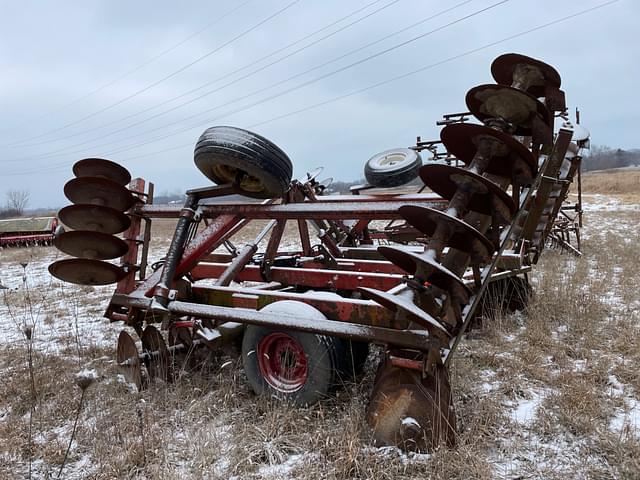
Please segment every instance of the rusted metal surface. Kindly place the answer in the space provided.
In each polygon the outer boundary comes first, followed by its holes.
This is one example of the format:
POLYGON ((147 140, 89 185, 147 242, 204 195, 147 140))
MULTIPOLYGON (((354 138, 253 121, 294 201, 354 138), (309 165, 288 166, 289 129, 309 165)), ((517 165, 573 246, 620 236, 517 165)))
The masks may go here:
POLYGON ((114 259, 123 256, 128 250, 128 246, 126 242, 114 236, 103 233, 91 231, 71 231, 62 233, 54 240, 54 244, 58 249, 67 254, 75 257, 102 260, 114 259))
POLYGON ((128 272, 122 268, 110 263, 98 260, 75 258, 57 261, 49 266, 49 272, 55 277, 67 282, 85 285, 106 285, 118 282, 127 276, 128 272))
MULTIPOLYGON (((105 250, 94 233, 78 251, 66 247, 68 252, 91 259, 63 260, 52 265, 61 277, 78 283, 121 280, 106 312, 112 320, 124 320, 141 335, 145 351, 138 356, 131 337, 121 336, 117 356, 137 385, 141 361, 151 377, 168 378, 167 357, 198 346, 219 347, 224 326, 256 325, 284 332, 297 331, 383 345, 385 353, 375 381, 367 416, 377 443, 423 452, 455 443, 455 417, 447 368, 490 283, 520 276, 531 270, 548 238, 564 238, 569 230, 579 235, 577 222, 562 205, 574 176, 579 175, 579 157, 566 159, 573 129, 561 127, 556 138, 552 137, 554 118, 563 113, 565 102, 558 71, 541 61, 509 53, 495 60, 491 70, 498 84, 473 87, 465 97, 470 111, 445 116, 439 141, 422 142, 419 137, 413 150, 430 150, 434 161, 421 167, 419 193, 381 193, 363 186, 352 189, 354 196, 326 196, 315 172, 292 182, 280 198, 258 202, 222 202, 217 199, 242 190, 241 182, 189 190, 184 207, 154 205, 144 195, 144 183, 131 184, 128 191, 115 181, 121 172, 105 163, 86 162, 65 190, 71 200, 123 210, 133 198, 132 223, 124 238, 130 243, 119 267, 94 259, 105 250), (143 250, 149 247, 148 225, 154 218, 179 218, 176 231, 161 268, 147 276, 137 254, 141 224, 146 222, 143 250), (271 220, 254 241, 237 243, 235 235, 253 220, 271 220), (265 307, 284 301, 303 304, 299 314, 283 314, 265 307), (299 244, 290 249, 286 221, 295 221, 299 244), (169 346, 165 345, 164 336, 152 323, 167 331, 169 346), (211 252, 224 244, 229 253, 211 252), (465 123, 473 115, 482 125, 465 123), (264 238, 267 244, 264 253, 257 247, 264 238), (86 273, 71 273, 81 265, 86 273), (206 227, 195 233, 201 221, 206 227)), ((105 220, 86 229, 107 234, 127 223, 116 214, 105 214, 105 220)), ((88 222, 88 207, 75 206, 78 215, 88 222)), ((327 342, 341 356, 340 343, 327 342)))
MULTIPOLYGON (((271 267, 270 272, 270 281, 275 281, 287 286, 297 285, 314 288, 333 290, 355 290, 360 286, 367 286, 380 289, 390 289, 402 282, 402 275, 364 272, 354 272, 346 270, 334 270, 287 267, 271 267)), ((227 264, 220 264, 205 262, 201 262, 189 272, 194 280, 210 278, 217 278, 227 269, 227 264)), ((260 266, 249 265, 236 275, 236 281, 264 282, 260 266)))
MULTIPOLYGON (((207 205, 201 206, 203 217, 208 218, 214 218, 225 215, 231 215, 254 219, 311 219, 318 218, 334 220, 354 218, 365 219, 385 219, 400 218, 398 212, 399 207, 408 204, 421 204, 427 206, 439 206, 442 202, 436 202, 426 199, 417 199, 413 201, 406 201, 393 198, 392 200, 359 202, 345 201, 327 204, 323 202, 311 203, 298 203, 282 205, 269 205, 249 204, 237 205, 229 204, 207 205)), ((180 213, 174 208, 154 206, 143 206, 136 210, 141 214, 162 218, 176 218, 180 213)))
POLYGON ((393 445, 408 451, 432 451, 442 446, 451 446, 455 445, 456 429, 456 419, 448 373, 445 368, 439 367, 432 373, 424 375, 420 372, 398 367, 389 361, 381 365, 377 374, 367 413, 367 419, 372 428, 375 442, 379 445, 393 445))
POLYGON ((364 300, 349 298, 334 299, 329 302, 326 298, 313 292, 299 293, 272 291, 247 287, 194 287, 193 292, 194 299, 196 303, 235 307, 249 308, 259 310, 268 304, 283 300, 291 300, 302 301, 316 308, 328 319, 365 325, 393 328, 397 323, 392 312, 372 302, 364 300))
POLYGON ((120 233, 129 228, 131 221, 129 217, 120 211, 107 207, 95 205, 88 205, 78 204, 65 207, 58 212, 59 219, 65 225, 75 230, 80 230, 93 231, 108 234, 115 234, 120 233))
POLYGON ((76 177, 98 177, 107 179, 124 186, 128 184, 131 180, 131 176, 128 170, 116 163, 109 160, 97 158, 88 158, 76 162, 73 167, 73 172, 76 177))
POLYGON ((572 133, 570 130, 562 129, 559 132, 551 154, 548 160, 548 164, 540 180, 540 184, 533 199, 532 203, 528 208, 528 212, 523 229, 522 236, 523 240, 531 241, 540 223, 540 219, 546 206, 554 185, 556 184, 558 174, 565 157, 571 139, 572 133))
POLYGON ((485 170, 487 173, 509 178, 515 178, 522 175, 528 175, 530 179, 537 171, 537 162, 530 150, 512 136, 496 129, 481 125, 457 123, 449 125, 441 131, 442 142, 450 153, 466 164, 470 163, 477 153, 480 140, 484 137, 491 137, 502 145, 492 156, 485 170))
POLYGON ((144 330, 141 339, 143 350, 147 355, 145 359, 146 366, 151 380, 159 378, 165 381, 169 381, 169 352, 166 344, 160 331, 152 325, 148 325, 144 330))
POLYGON ((135 203, 135 199, 132 195, 125 187, 114 181, 101 177, 81 177, 70 180, 65 186, 64 189, 65 196, 71 201, 76 204, 88 204, 109 207, 123 212, 127 210, 135 203))
MULTIPOLYGON (((279 314, 259 312, 246 309, 242 309, 176 301, 168 303, 168 310, 173 314, 179 316, 192 316, 205 319, 213 319, 221 323, 232 322, 239 322, 244 324, 268 326, 336 336, 353 340, 368 341, 384 345, 391 343, 405 348, 421 350, 427 349, 434 343, 428 333, 422 330, 399 330, 381 327, 360 325, 332 320, 322 320, 279 314)), ((150 307, 149 299, 134 298, 116 294, 112 300, 112 305, 145 309, 150 307)))
POLYGON ((491 72, 496 82, 500 84, 513 86, 537 97, 545 97, 549 88, 559 89, 561 85, 561 78, 556 69, 549 65, 536 59, 522 55, 510 53, 502 55, 493 61, 491 67, 491 72))
POLYGON ((120 332, 118 340, 116 358, 119 371, 125 378, 128 383, 133 383, 139 389, 141 388, 142 384, 141 362, 139 358, 139 353, 134 340, 125 330, 120 332))
POLYGON ((442 212, 424 207, 407 205, 400 208, 400 214, 412 225, 428 237, 433 236, 436 231, 437 225, 442 223, 446 223, 452 232, 448 242, 449 247, 466 252, 477 262, 488 261, 495 247, 488 238, 473 227, 467 223, 455 217, 442 212))

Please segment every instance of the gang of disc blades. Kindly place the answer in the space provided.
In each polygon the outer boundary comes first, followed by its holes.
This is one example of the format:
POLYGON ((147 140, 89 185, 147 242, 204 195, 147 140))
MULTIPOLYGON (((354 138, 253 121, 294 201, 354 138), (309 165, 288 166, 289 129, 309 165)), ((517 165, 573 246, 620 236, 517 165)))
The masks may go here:
POLYGON ((119 334, 117 346, 117 362, 119 371, 125 378, 128 383, 133 383, 140 390, 142 383, 141 365, 137 348, 133 339, 127 332, 123 330, 119 334))
POLYGON ((151 355, 145 362, 149 375, 151 379, 158 377, 165 381, 169 380, 169 353, 165 342, 159 330, 152 325, 148 325, 144 330, 141 336, 141 339, 144 353, 151 355))
POLYGON ((444 212, 422 206, 414 205, 405 205, 399 208, 400 215, 410 224, 421 232, 430 237, 435 233, 437 226, 441 223, 446 223, 451 233, 446 245, 469 254, 475 259, 486 262, 490 259, 495 248, 489 239, 475 228, 463 221, 444 212))
POLYGON ((128 250, 128 246, 126 242, 119 238, 108 234, 90 231, 70 231, 61 234, 54 239, 54 245, 61 251, 72 256, 85 259, 106 260, 118 258, 126 254, 128 250))
POLYGON ((514 73, 518 65, 526 65, 537 69, 542 74, 542 82, 528 87, 526 92, 536 97, 544 97, 546 87, 559 88, 561 85, 561 78, 557 70, 549 64, 533 58, 524 55, 512 53, 508 53, 498 57, 492 62, 491 69, 492 76, 499 84, 511 86, 514 82, 514 73))
POLYGON ((536 160, 531 152, 521 143, 512 136, 498 130, 482 125, 466 123, 456 123, 445 126, 440 133, 440 137, 447 151, 466 164, 470 164, 477 152, 479 143, 483 138, 490 137, 502 143, 498 153, 492 156, 484 172, 512 179, 516 165, 515 159, 520 158, 530 169, 527 175, 534 176, 537 170, 536 160))
POLYGON ((429 164, 422 167, 419 175, 427 187, 444 198, 451 200, 459 188, 465 188, 465 184, 470 188, 483 189, 471 195, 471 199, 468 205, 469 210, 488 215, 499 213, 502 223, 509 223, 511 216, 516 212, 516 206, 511 197, 495 183, 486 178, 467 170, 457 167, 439 164, 429 164))
POLYGON ((128 170, 115 162, 109 160, 98 158, 86 158, 75 163, 73 167, 73 172, 76 177, 99 177, 111 180, 120 185, 123 186, 127 185, 131 180, 131 176, 128 170))
POLYGON ((389 294, 389 293, 366 287, 359 287, 358 290, 362 293, 364 297, 374 301, 386 308, 394 312, 401 310, 407 314, 410 320, 420 325, 428 330, 429 334, 446 342, 451 338, 450 333, 434 318, 415 304, 397 295, 389 294))
POLYGON ((388 260, 412 275, 421 275, 420 271, 431 271, 426 277, 421 279, 443 290, 455 295, 461 299, 468 299, 471 293, 469 289, 464 283, 462 279, 433 259, 420 254, 396 247, 385 246, 381 246, 376 249, 388 260))
POLYGON ((115 234, 120 233, 128 229, 131 223, 130 217, 119 211, 112 208, 88 204, 78 204, 64 207, 58 213, 59 220, 65 225, 75 230, 81 230, 90 231, 108 234, 115 234))
POLYGON ((91 285, 95 286, 116 283, 124 278, 128 274, 124 269, 116 265, 99 260, 75 258, 56 261, 48 267, 49 272, 55 277, 66 282, 83 285, 91 285))
POLYGON ((100 177, 80 177, 70 180, 64 187, 64 192, 66 197, 75 204, 88 204, 108 207, 123 212, 129 209, 135 202, 135 198, 130 191, 121 185, 111 180, 100 177))
POLYGON ((532 135, 534 117, 538 116, 546 126, 551 124, 551 116, 546 106, 535 97, 521 90, 503 85, 487 84, 477 86, 468 91, 466 97, 466 103, 469 110, 476 118, 483 122, 494 118, 501 119, 515 126, 514 135, 532 135))

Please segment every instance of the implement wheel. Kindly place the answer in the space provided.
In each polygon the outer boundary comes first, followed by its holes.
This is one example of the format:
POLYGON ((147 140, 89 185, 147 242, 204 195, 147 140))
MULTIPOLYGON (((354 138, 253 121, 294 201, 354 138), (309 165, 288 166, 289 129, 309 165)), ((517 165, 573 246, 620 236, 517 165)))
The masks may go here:
POLYGON ((204 175, 219 185, 233 183, 238 187, 242 194, 249 197, 262 199, 282 197, 289 187, 293 170, 291 161, 285 153, 273 143, 260 135, 239 128, 224 126, 216 126, 208 129, 203 133, 196 144, 194 155, 195 164, 204 175))
POLYGON ((414 150, 403 148, 399 148, 381 152, 369 159, 365 165, 364 172, 365 177, 368 183, 376 187, 383 188, 390 188, 400 186, 410 182, 418 177, 420 167, 422 166, 422 161, 420 155, 414 150))
MULTIPOLYGON (((245 330, 242 347, 242 355, 245 372, 252 389, 258 394, 268 394, 300 406, 310 405, 325 397, 334 383, 337 376, 336 339, 326 336, 290 330, 249 325, 245 330)), ((262 311, 313 318, 324 319, 323 315, 316 309, 301 302, 289 301, 279 301, 264 307, 262 311)))

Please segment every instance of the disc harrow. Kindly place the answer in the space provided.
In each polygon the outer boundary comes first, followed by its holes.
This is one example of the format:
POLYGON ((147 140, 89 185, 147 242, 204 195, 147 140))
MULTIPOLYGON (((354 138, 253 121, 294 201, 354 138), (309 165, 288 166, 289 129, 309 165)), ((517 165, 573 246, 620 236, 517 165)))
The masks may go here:
MULTIPOLYGON (((399 409, 406 409, 407 413, 421 405, 428 405, 434 394, 434 384, 448 381, 448 377, 435 373, 444 367, 442 351, 450 356, 469 319, 469 304, 474 294, 460 275, 469 264, 473 270, 475 289, 488 279, 494 254, 509 239, 501 237, 501 228, 513 222, 522 188, 532 185, 537 168, 533 154, 510 134, 531 135, 540 124, 548 126, 552 113, 538 100, 526 93, 529 87, 543 87, 545 91, 556 84, 548 81, 544 73, 554 70, 538 61, 528 61, 520 55, 518 64, 513 68, 514 78, 510 87, 483 85, 470 90, 466 98, 469 109, 484 125, 462 123, 446 125, 441 132, 441 139, 446 149, 465 163, 464 167, 432 164, 421 167, 420 176, 427 187, 449 201, 444 213, 424 207, 402 207, 399 214, 428 238, 423 252, 417 253, 402 247, 378 247, 378 252, 411 275, 407 288, 412 289, 414 302, 427 312, 431 321, 436 320, 455 337, 441 344, 427 359, 422 376, 411 377, 416 388, 410 398, 400 397, 394 403, 388 400, 397 387, 394 375, 381 374, 375 385, 372 397, 375 413, 371 415, 376 440, 383 444, 411 444, 420 449, 432 448, 439 443, 450 443, 455 433, 454 428, 435 428, 436 423, 451 424, 447 417, 452 405, 449 398, 435 404, 440 411, 409 431, 398 428, 398 422, 394 421, 399 409), (486 221, 476 222, 479 214, 490 218, 490 223, 486 221), (509 186, 511 190, 511 197, 506 191, 509 186), (448 305, 444 312, 440 305, 448 305), (432 388, 424 388, 426 382, 432 388)), ((385 295, 369 289, 361 289, 364 295, 412 319, 417 317, 404 297, 385 295)), ((500 56, 494 63, 498 72, 503 72, 509 60, 500 56)), ((449 384, 438 386, 443 391, 450 390, 449 384)), ((393 363, 381 367, 394 370, 393 363)))
MULTIPOLYGON (((475 86, 465 95, 469 112, 444 115, 439 141, 417 140, 414 147, 384 151, 368 160, 364 169, 369 184, 353 187, 351 196, 328 195, 330 180, 318 181, 320 168, 297 180, 292 178, 292 164, 284 151, 260 135, 234 127, 207 128, 195 146, 195 164, 215 185, 189 190, 183 207, 153 205, 153 184, 131 177, 126 169, 106 159, 85 159, 73 166, 76 177, 65 185, 65 195, 76 204, 61 209, 59 218, 73 230, 57 237, 56 247, 75 258, 53 262, 49 272, 64 281, 95 285, 118 283, 105 314, 111 321, 122 321, 137 333, 138 342, 125 330, 118 338, 117 361, 126 380, 140 389, 153 382, 170 382, 195 365, 198 351, 217 350, 242 338, 241 356, 252 389, 301 405, 316 403, 344 379, 356 376, 363 369, 371 343, 383 346, 367 414, 376 445, 396 445, 406 450, 429 451, 442 444, 452 446, 456 440, 456 418, 449 376, 449 364, 467 328, 486 311, 486 300, 498 290, 509 292, 508 308, 522 306, 531 290, 526 277, 548 241, 566 241, 558 216, 569 218, 565 201, 574 175, 579 177, 581 149, 588 147, 588 133, 566 119, 554 134, 554 117, 567 114, 559 73, 546 63, 519 54, 505 54, 494 60, 491 70, 497 84, 475 86), (153 218, 173 218, 177 221, 171 244, 161 261, 146 269, 153 218), (257 234, 247 236, 244 229, 252 222, 262 222, 257 234), (254 199, 250 201, 229 200, 230 194, 254 199), (430 151, 433 159, 425 161, 419 153, 430 151), (120 265, 104 261, 120 257, 120 265), (419 179, 419 187, 405 186, 419 179), (472 116, 481 123, 467 123, 472 116)), ((571 228, 580 239, 576 221, 571 228)))

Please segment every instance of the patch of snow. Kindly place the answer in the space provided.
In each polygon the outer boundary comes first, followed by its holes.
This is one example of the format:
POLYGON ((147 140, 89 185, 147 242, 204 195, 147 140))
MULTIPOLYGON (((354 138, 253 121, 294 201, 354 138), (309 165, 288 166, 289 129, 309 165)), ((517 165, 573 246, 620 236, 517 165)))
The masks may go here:
POLYGON ((412 417, 406 417, 402 420, 401 424, 405 426, 414 426, 418 428, 421 428, 420 423, 412 417))
POLYGON ((3 332, 0 342, 0 346, 11 345, 26 346, 28 341, 26 327, 30 327, 30 333, 33 348, 43 354, 57 353, 62 350, 77 351, 85 347, 115 347, 118 332, 123 327, 117 324, 113 324, 103 317, 104 308, 113 292, 114 286, 96 287, 86 287, 60 282, 49 274, 48 265, 63 255, 52 247, 42 247, 41 257, 31 261, 23 268, 20 263, 13 261, 0 261, 3 281, 9 289, 0 291, 0 328, 3 332))
POLYGON ((530 390, 527 394, 527 398, 514 402, 510 402, 511 404, 512 410, 511 416, 516 423, 523 425, 528 425, 534 420, 537 414, 537 411, 541 404, 548 394, 548 392, 541 390, 530 390))
POLYGON ((397 447, 393 446, 383 446, 381 447, 365 447, 362 449, 363 453, 370 455, 386 457, 398 457, 404 464, 422 462, 429 460, 433 454, 426 453, 404 452, 397 447))
POLYGON ((301 454, 290 454, 283 463, 264 465, 258 469, 258 474, 267 478, 273 477, 278 478, 288 477, 293 468, 305 460, 313 460, 318 458, 318 454, 312 453, 305 453, 301 454))
POLYGON ((580 373, 581 372, 585 372, 587 369, 587 361, 583 359, 581 360, 577 360, 574 362, 574 366, 573 371, 576 372, 580 373))
POLYGON ((623 203, 619 199, 607 195, 595 194, 588 195, 583 194, 583 212, 608 212, 631 211, 635 211, 640 210, 640 205, 623 203))
POLYGON ((640 402, 634 398, 625 398, 625 407, 613 417, 610 423, 610 429, 622 435, 634 436, 640 440, 640 402))

